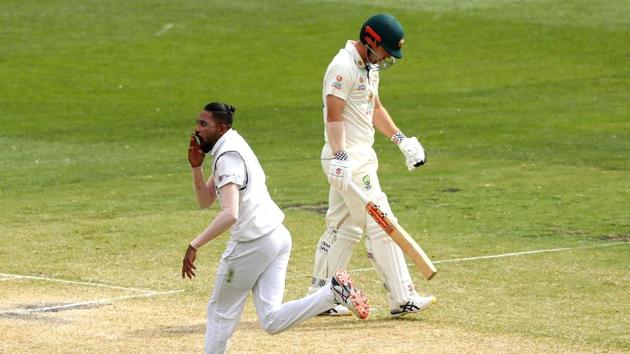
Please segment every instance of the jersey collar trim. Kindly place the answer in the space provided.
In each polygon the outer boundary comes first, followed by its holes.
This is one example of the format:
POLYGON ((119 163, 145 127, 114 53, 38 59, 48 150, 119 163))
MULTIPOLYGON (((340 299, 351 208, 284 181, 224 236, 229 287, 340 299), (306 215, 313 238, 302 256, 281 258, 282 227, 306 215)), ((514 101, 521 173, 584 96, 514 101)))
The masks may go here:
POLYGON ((210 153, 213 157, 218 152, 222 144, 228 139, 229 139, 229 136, 235 134, 235 132, 231 127, 222 137, 216 142, 213 148, 210 153))

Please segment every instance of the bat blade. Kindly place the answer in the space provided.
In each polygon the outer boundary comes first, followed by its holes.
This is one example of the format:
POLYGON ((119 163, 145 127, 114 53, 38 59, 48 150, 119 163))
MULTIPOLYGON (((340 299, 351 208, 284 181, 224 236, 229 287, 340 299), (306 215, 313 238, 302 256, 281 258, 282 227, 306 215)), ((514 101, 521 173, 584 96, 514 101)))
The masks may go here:
POLYGON ((429 281, 436 274, 437 270, 428 256, 412 237, 408 234, 404 228, 397 223, 390 220, 388 216, 381 211, 379 207, 370 201, 366 206, 366 210, 368 213, 379 225, 396 243, 402 250, 413 262, 425 278, 429 281))
POLYGON ((424 277, 428 280, 432 279, 437 272, 437 270, 425 252, 409 234, 397 223, 393 221, 384 213, 380 209, 374 202, 372 202, 362 190, 351 181, 349 186, 357 195, 365 205, 366 211, 375 221, 394 241, 401 249, 413 262, 424 277))

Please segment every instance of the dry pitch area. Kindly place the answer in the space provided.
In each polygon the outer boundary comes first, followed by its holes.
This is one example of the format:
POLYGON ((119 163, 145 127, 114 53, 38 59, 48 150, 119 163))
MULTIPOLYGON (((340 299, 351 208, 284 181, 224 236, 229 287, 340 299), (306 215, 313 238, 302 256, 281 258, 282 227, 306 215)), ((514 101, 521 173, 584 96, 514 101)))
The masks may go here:
MULTIPOLYGON (((0 352, 13 353, 158 353, 186 353, 201 352, 205 327, 205 303, 179 289, 172 291, 156 291, 113 286, 107 284, 65 281, 58 279, 33 277, 23 278, 16 275, 3 274, 0 278, 0 329, 3 339, 0 343, 0 352)), ((259 328, 253 306, 249 300, 241 322, 231 343, 230 352, 333 353, 346 352, 433 353, 588 353, 594 351, 570 344, 559 344, 554 340, 510 335, 491 334, 427 321, 422 314, 398 319, 388 318, 384 309, 376 307, 368 320, 361 321, 353 317, 317 317, 289 331, 273 336, 267 334, 259 328)), ((367 282, 372 273, 359 273, 354 276, 359 281, 367 282)), ((427 311, 441 311, 439 302, 427 311)))

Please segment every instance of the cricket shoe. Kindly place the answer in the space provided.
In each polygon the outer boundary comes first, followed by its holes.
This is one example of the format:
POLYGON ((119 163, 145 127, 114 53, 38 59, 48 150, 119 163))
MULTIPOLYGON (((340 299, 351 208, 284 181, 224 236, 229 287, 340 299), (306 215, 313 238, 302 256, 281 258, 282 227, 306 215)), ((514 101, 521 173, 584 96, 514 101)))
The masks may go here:
POLYGON ((362 291, 354 287, 353 281, 349 274, 345 271, 337 270, 331 280, 331 288, 334 298, 335 305, 343 305, 349 309, 354 315, 361 319, 367 318, 369 314, 369 305, 366 297, 362 291))
POLYGON ((327 310, 317 315, 320 316, 351 316, 352 314, 350 310, 349 309, 342 305, 338 305, 333 308, 327 310))
POLYGON ((391 316, 395 317, 399 317, 408 314, 412 313, 416 313, 428 307, 437 301, 434 296, 427 296, 425 297, 417 295, 413 295, 409 301, 401 305, 397 308, 390 311, 391 316))

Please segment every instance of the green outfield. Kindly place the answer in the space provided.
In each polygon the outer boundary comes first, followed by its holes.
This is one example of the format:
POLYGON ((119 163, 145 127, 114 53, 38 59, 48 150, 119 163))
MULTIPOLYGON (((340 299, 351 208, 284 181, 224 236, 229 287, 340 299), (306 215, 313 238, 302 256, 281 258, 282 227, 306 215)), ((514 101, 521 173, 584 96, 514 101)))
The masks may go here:
POLYGON ((202 352, 206 302, 212 288, 214 271, 227 238, 223 236, 199 250, 197 280, 181 280, 181 261, 188 242, 209 223, 218 208, 200 211, 196 205, 186 153, 188 141, 198 111, 209 101, 225 101, 237 107, 234 126, 253 146, 266 172, 272 196, 284 211, 294 240, 285 300, 301 297, 308 287, 315 244, 323 231, 328 185, 320 168, 319 153, 322 144, 321 81, 326 65, 346 40, 355 38, 363 21, 376 12, 393 13, 406 28, 405 59, 381 74, 380 98, 405 134, 417 136, 427 150, 428 164, 409 173, 398 149, 381 136, 376 138, 381 183, 399 220, 437 263, 438 275, 428 283, 412 268, 418 290, 437 296, 438 303, 419 315, 390 319, 384 291, 359 244, 349 268, 365 291, 375 309, 368 320, 317 318, 279 336, 266 335, 259 327, 250 301, 232 343, 232 352, 429 352, 433 353, 628 352, 630 347, 630 8, 627 1, 550 0, 394 1, 233 1, 1 0, 0 5, 0 352, 57 353, 202 352))

